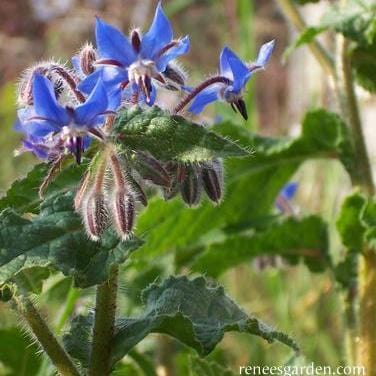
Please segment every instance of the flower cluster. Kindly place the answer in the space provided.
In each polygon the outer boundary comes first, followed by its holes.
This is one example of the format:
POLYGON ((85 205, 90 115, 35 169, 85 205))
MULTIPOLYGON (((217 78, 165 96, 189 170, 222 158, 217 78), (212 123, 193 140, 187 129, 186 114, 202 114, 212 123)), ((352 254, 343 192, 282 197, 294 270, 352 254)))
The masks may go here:
MULTIPOLYGON (((270 58, 274 45, 274 40, 262 46, 255 62, 245 63, 227 47, 222 50, 219 61, 219 72, 194 87, 187 86, 187 76, 176 60, 190 50, 189 37, 174 38, 171 25, 159 2, 150 29, 144 34, 138 29, 132 29, 128 38, 114 26, 97 17, 95 28, 96 47, 86 43, 72 59, 72 67, 55 62, 43 62, 27 70, 20 80, 18 96, 19 109, 16 129, 24 134, 24 141, 20 151, 31 151, 40 159, 54 162, 69 154, 73 154, 78 164, 93 138, 107 145, 113 122, 119 110, 132 106, 153 106, 166 107, 159 97, 158 93, 166 89, 176 94, 179 101, 171 113, 176 114, 184 110, 186 114, 199 115, 209 103, 219 100, 228 103, 246 119, 247 112, 243 94, 247 83, 255 71, 264 68, 270 58)), ((105 219, 111 211, 120 235, 126 236, 132 229, 135 200, 146 203, 146 196, 137 182, 129 184, 130 171, 116 171, 115 165, 122 166, 121 158, 116 155, 116 148, 111 148, 107 161, 117 186, 114 192, 107 194, 102 183, 106 168, 98 169, 96 178, 91 176, 79 190, 78 195, 84 197, 85 205, 79 196, 77 208, 83 215, 89 234, 96 240, 105 227, 105 219), (117 197, 111 201, 118 205, 109 205, 107 197, 117 197)), ((194 205, 199 202, 202 187, 212 201, 219 202, 222 196, 222 165, 218 159, 204 164, 184 165, 156 161, 151 155, 136 154, 134 160, 146 164, 149 168, 146 177, 138 171, 138 176, 163 187, 165 198, 172 198, 178 191, 187 204, 194 205)))

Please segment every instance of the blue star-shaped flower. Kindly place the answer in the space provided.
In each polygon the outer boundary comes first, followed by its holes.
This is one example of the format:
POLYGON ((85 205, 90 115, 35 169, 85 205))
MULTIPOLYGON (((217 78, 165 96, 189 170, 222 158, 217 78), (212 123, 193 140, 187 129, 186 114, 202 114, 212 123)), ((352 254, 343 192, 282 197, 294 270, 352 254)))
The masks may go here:
POLYGON ((226 46, 222 51, 220 57, 220 76, 221 80, 213 81, 214 83, 204 89, 197 94, 188 110, 188 111, 198 115, 208 104, 217 100, 223 100, 231 104, 232 108, 236 111, 235 106, 246 120, 247 114, 245 104, 242 98, 242 94, 245 87, 254 72, 265 67, 271 56, 275 44, 274 40, 263 45, 260 49, 256 62, 253 64, 246 64, 232 51, 226 46))
POLYGON ((33 80, 32 95, 33 93, 33 106, 22 109, 18 111, 18 122, 15 128, 25 133, 26 137, 24 144, 25 148, 32 151, 44 160, 42 150, 46 151, 46 156, 65 147, 76 156, 77 163, 80 163, 82 151, 87 147, 89 134, 95 133, 95 129, 103 124, 104 116, 109 114, 113 114, 118 104, 116 98, 109 97, 103 84, 99 79, 92 92, 88 97, 85 102, 76 106, 62 106, 58 101, 55 94, 53 85, 49 79, 36 73, 33 80))
POLYGON ((79 86, 80 90, 87 93, 91 91, 100 76, 110 90, 114 92, 119 89, 125 90, 122 95, 137 102, 144 99, 147 104, 152 105, 156 96, 155 79, 164 85, 165 81, 163 74, 171 61, 188 52, 189 48, 189 37, 177 40, 173 39, 173 31, 170 23, 163 11, 159 2, 151 27, 146 34, 141 35, 138 30, 132 30, 129 40, 118 29, 97 18, 95 34, 99 58, 96 62, 97 70, 82 81, 79 86))

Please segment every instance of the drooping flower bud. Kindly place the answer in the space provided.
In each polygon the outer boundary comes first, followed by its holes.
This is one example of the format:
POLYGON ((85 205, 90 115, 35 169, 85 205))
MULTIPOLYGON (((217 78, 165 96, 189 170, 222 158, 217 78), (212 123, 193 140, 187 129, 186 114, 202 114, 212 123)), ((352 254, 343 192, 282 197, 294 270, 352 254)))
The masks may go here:
POLYGON ((167 65, 166 69, 163 73, 164 76, 168 78, 168 79, 181 86, 185 85, 186 79, 186 75, 184 71, 177 64, 171 63, 167 65))
POLYGON ((60 65, 56 62, 51 61, 41 62, 32 67, 25 70, 21 76, 18 86, 17 93, 17 102, 20 107, 26 106, 33 105, 33 97, 32 93, 33 81, 35 74, 39 74, 47 77, 54 85, 55 94, 57 99, 63 90, 63 84, 61 80, 57 77, 53 77, 50 71, 51 67, 58 65, 60 65))
POLYGON ((95 50, 93 46, 89 43, 87 43, 87 44, 83 46, 79 53, 79 57, 80 65, 82 72, 86 75, 88 75, 94 72, 95 68, 94 69, 94 64, 97 59, 96 51, 95 50))
POLYGON ((220 160, 215 160, 211 163, 208 163, 202 167, 201 174, 203 186, 207 195, 209 199, 217 203, 221 200, 223 192, 223 169, 222 164, 220 160))
POLYGON ((194 206, 198 204, 200 200, 201 192, 201 186, 200 167, 196 165, 190 165, 186 167, 186 175, 185 179, 181 185, 181 195, 184 201, 190 206, 194 206))
POLYGON ((134 225, 135 215, 135 204, 133 196, 131 193, 125 190, 118 190, 116 189, 113 194, 111 205, 111 210, 112 214, 113 224, 119 236, 124 240, 128 238, 132 231, 134 225))
POLYGON ((166 170, 159 161, 149 154, 142 152, 138 151, 135 155, 135 167, 139 173, 144 179, 152 181, 155 184, 160 186, 169 187, 171 184, 171 178, 166 170))
POLYGON ((100 237, 106 228, 108 224, 108 214, 106 202, 103 192, 97 192, 93 191, 89 196, 82 211, 83 216, 84 220, 85 228, 90 238, 94 241, 98 241, 100 237))
POLYGON ((133 191, 136 199, 137 200, 144 206, 146 207, 148 204, 147 196, 146 195, 143 189, 139 183, 137 181, 131 174, 127 174, 126 179, 132 188, 133 191))

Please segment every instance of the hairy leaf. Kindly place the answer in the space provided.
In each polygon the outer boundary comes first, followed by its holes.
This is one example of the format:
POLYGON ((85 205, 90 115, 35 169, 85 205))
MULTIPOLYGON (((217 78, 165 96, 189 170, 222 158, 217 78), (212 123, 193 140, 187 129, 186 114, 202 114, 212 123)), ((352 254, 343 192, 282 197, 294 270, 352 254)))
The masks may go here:
POLYGON ((359 193, 355 193, 344 200, 341 210, 338 216, 337 223, 337 227, 338 231, 341 236, 342 242, 347 248, 361 252, 363 243, 363 238, 366 227, 364 223, 362 223, 361 216, 364 209, 366 205, 366 198, 359 193))
POLYGON ((290 218, 272 226, 264 231, 236 234, 226 237, 224 241, 212 244, 206 248, 204 252, 199 254, 193 262, 192 269, 196 271, 204 272, 211 276, 217 276, 231 267, 250 260, 255 257, 262 255, 280 255, 288 260, 292 259, 293 263, 296 259, 302 258, 309 268, 314 271, 320 271, 326 268, 330 263, 328 251, 328 237, 326 225, 320 217, 315 216, 311 216, 300 220, 290 218))
POLYGON ((36 266, 51 266, 61 271, 66 275, 72 275, 76 285, 80 287, 86 287, 103 282, 107 279, 109 271, 112 265, 124 262, 134 250, 141 246, 141 241, 135 238, 122 242, 113 233, 110 229, 106 232, 100 242, 93 242, 89 240, 82 226, 80 216, 73 211, 73 193, 70 192, 51 197, 43 203, 40 214, 32 219, 27 219, 20 216, 11 209, 4 210, 0 216, 0 281, 6 281, 21 270, 36 266))
MULTIPOLYGON (((49 164, 42 163, 33 167, 33 169, 25 177, 15 181, 7 192, 5 196, 0 199, 0 212, 7 208, 12 208, 20 213, 29 212, 35 213, 39 211, 40 199, 38 194, 38 190, 48 172, 49 164)), ((50 184, 45 195, 46 197, 60 191, 66 191, 76 187, 87 165, 84 162, 81 166, 71 165, 72 160, 68 160, 65 166, 56 178, 50 184)))
MULTIPOLYGON (((135 346, 151 333, 160 333, 169 335, 195 350, 203 357, 211 352, 222 339, 225 333, 229 331, 240 332, 256 335, 270 342, 278 341, 298 351, 298 346, 289 336, 266 325, 253 316, 247 314, 232 301, 224 292, 222 287, 208 285, 207 281, 202 277, 191 280, 185 277, 170 277, 161 283, 152 283, 143 293, 143 299, 145 306, 143 313, 140 317, 119 319, 116 325, 113 346, 112 360, 114 364, 121 359, 135 346)), ((69 354, 80 361, 83 366, 87 367, 89 360, 89 352, 93 319, 92 315, 87 316, 78 316, 72 323, 70 332, 64 336, 64 344, 69 354)))
POLYGON ((219 157, 223 157, 236 156, 240 157, 249 155, 247 151, 239 146, 234 142, 224 138, 212 132, 200 125, 191 122, 180 116, 170 114, 161 110, 157 106, 147 110, 142 110, 138 108, 122 111, 115 122, 113 130, 113 138, 117 144, 119 141, 122 146, 134 150, 146 151, 152 154, 156 158, 163 161, 177 160, 184 162, 195 162, 209 160, 219 157))

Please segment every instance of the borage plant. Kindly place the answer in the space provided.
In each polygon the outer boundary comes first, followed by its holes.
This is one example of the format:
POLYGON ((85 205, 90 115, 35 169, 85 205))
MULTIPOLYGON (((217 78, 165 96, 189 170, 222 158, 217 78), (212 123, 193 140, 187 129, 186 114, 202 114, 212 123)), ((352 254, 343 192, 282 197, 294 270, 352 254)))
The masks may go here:
MULTIPOLYGON (((239 130, 224 128, 225 138, 211 131, 208 126, 191 122, 192 116, 198 114, 210 103, 219 100, 226 102, 247 120, 246 104, 242 96, 247 82, 256 71, 264 68, 272 53, 274 42, 264 43, 254 63, 245 63, 226 46, 219 56, 219 71, 195 87, 188 86, 186 74, 175 60, 189 51, 189 38, 174 39, 171 26, 159 3, 150 29, 143 35, 139 29, 133 29, 127 39, 122 32, 97 17, 95 29, 96 48, 87 43, 72 59, 73 69, 52 60, 36 64, 23 74, 18 87, 18 118, 16 129, 24 134, 24 141, 18 152, 32 152, 42 161, 24 179, 15 182, 1 202, 0 259, 1 299, 12 303, 57 371, 63 375, 109 375, 127 353, 142 363, 143 356, 132 349, 151 333, 162 333, 174 337, 203 356, 210 353, 228 330, 258 335, 270 342, 277 340, 298 351, 297 344, 286 335, 267 326, 238 307, 219 286, 201 277, 171 276, 164 278, 167 268, 148 277, 161 277, 142 291, 142 309, 138 315, 127 317, 124 309, 117 308, 118 299, 124 300, 123 292, 118 297, 118 281, 130 266, 147 269, 151 259, 171 248, 187 248, 176 262, 176 270, 191 263, 192 257, 200 248, 200 238, 206 232, 242 222, 250 208, 235 200, 224 201, 217 209, 203 199, 202 192, 214 204, 221 203, 224 188, 223 157, 244 157, 244 163, 237 165, 239 170, 247 168, 249 151, 254 142, 239 130), (43 280, 58 272, 73 280, 62 315, 54 333, 39 311, 33 297, 40 294, 43 280), (58 336, 83 289, 96 286, 96 307, 72 318, 70 329, 60 339, 58 336), (204 200, 200 208, 187 212, 178 198, 162 205, 158 190, 167 201, 179 195, 187 206, 194 207, 204 200), (230 140, 231 134, 245 142, 243 146, 230 140), (179 235, 172 240, 174 232, 179 235)), ((193 269, 215 274, 221 272, 221 258, 217 268, 205 264, 205 257, 212 257, 210 252, 196 259, 193 269)), ((314 219, 306 224, 315 230, 322 225, 314 219)), ((40 372, 47 375, 49 366, 45 360, 40 372)))

